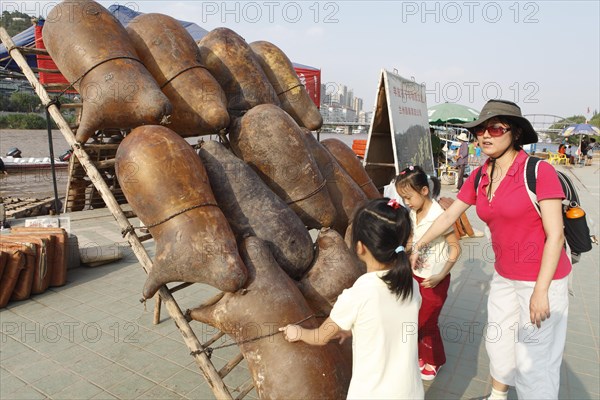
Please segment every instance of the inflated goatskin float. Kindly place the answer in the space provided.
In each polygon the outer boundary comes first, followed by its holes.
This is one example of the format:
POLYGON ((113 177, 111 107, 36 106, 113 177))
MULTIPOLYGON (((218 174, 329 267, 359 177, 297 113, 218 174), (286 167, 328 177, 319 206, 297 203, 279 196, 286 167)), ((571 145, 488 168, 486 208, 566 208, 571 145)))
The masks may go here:
POLYGON ((326 183, 312 155, 306 147, 303 131, 287 113, 277 106, 265 104, 255 107, 233 123, 229 136, 231 145, 234 152, 259 174, 261 178, 280 198, 284 200, 301 219, 308 228, 330 227, 333 223, 336 213, 327 190, 326 183))
POLYGON ((168 127, 183 137, 214 134, 230 125, 225 94, 215 79, 201 62, 199 49, 192 37, 178 21, 167 15, 151 13, 141 15, 131 20, 126 29, 138 55, 146 67, 158 83, 163 92, 172 103, 173 110, 168 127))
POLYGON ((2 247, 2 251, 8 255, 5 267, 2 275, 0 278, 0 308, 5 307, 12 295, 14 289, 19 279, 20 274, 24 270, 26 262, 26 250, 23 245, 19 248, 12 245, 3 246, 2 247))
POLYGON ((248 236, 256 236, 267 242, 277 262, 289 276, 295 279, 301 278, 308 268, 313 258, 313 244, 309 233, 300 219, 258 176, 247 164, 218 142, 209 141, 202 144, 199 154, 208 175, 214 195, 238 240, 248 236))
POLYGON ((224 291, 234 292, 244 285, 247 276, 245 267, 239 255, 234 235, 213 195, 204 166, 193 149, 185 140, 169 129, 161 126, 143 126, 135 129, 124 139, 117 150, 115 170, 122 189, 133 210, 149 230, 156 242, 156 253, 153 267, 148 276, 143 291, 144 298, 151 298, 162 284, 175 281, 205 283, 224 291))
POLYGON ((201 58, 210 72, 217 80, 226 94, 228 102, 228 110, 231 117, 239 117, 254 106, 261 104, 271 104, 280 105, 277 95, 264 72, 256 60, 252 51, 244 39, 232 30, 225 28, 216 28, 210 32, 198 42, 201 58))
POLYGON ((3 251, 9 252, 14 258, 9 260, 2 277, 2 292, 0 302, 4 303, 8 300, 6 296, 11 300, 24 300, 30 297, 36 265, 36 253, 38 249, 36 244, 28 242, 3 242, 1 245, 3 251), (22 262, 18 259, 22 257, 22 262))
POLYGON ((0 251, 0 280, 1 278, 5 267, 8 260, 8 253, 3 251, 0 251))
POLYGON ((298 282, 298 287, 311 308, 316 313, 325 315, 329 314, 338 297, 344 289, 351 287, 358 278, 366 272, 363 266, 347 247, 342 236, 333 229, 324 228, 319 232, 316 242, 316 252, 314 261, 308 273, 298 282))
POLYGON ((35 251, 34 256, 34 263, 32 279, 30 283, 30 288, 31 294, 36 294, 43 293, 49 287, 51 278, 53 273, 52 269, 54 261, 54 238, 49 235, 37 235, 15 234, 9 235, 0 235, 0 245, 9 242, 30 246, 35 251))
POLYGON ((81 119, 76 135, 78 142, 85 143, 98 129, 109 128, 132 128, 140 125, 166 123, 172 110, 170 102, 160 89, 137 55, 125 29, 111 13, 99 4, 91 0, 63 1, 52 9, 45 21, 43 32, 44 43, 50 55, 62 73, 81 95, 83 103, 81 119))
POLYGON ((369 199, 379 198, 382 197, 361 163, 354 152, 348 146, 338 139, 333 138, 329 139, 326 139, 321 142, 332 154, 342 167, 353 179, 365 193, 369 199))
POLYGON ((304 86, 301 82, 291 62, 284 52, 272 43, 265 41, 257 41, 250 44, 250 46, 255 55, 257 60, 262 68, 278 96, 281 103, 281 108, 285 110, 298 124, 311 130, 318 130, 323 125, 323 119, 318 109, 310 97, 304 86))
POLYGON ((307 130, 303 130, 305 140, 307 147, 312 154, 318 166, 320 171, 327 183, 327 188, 329 195, 336 210, 336 217, 333 226, 340 234, 344 234, 355 209, 362 204, 367 201, 367 196, 343 168, 338 163, 331 153, 320 143, 317 140, 311 132, 307 130))
POLYGON ((209 324, 230 335, 237 341, 247 363, 260 399, 340 399, 345 398, 349 382, 351 365, 343 358, 337 340, 325 346, 311 346, 302 342, 288 343, 277 328, 305 320, 301 325, 308 328, 314 328, 319 325, 308 305, 293 282, 276 263, 266 244, 256 237, 248 237, 240 246, 242 257, 248 268, 249 278, 245 290, 225 294, 213 304, 207 304, 192 310, 188 310, 188 314, 192 319, 209 324), (259 336, 273 334, 258 340, 248 341, 259 336))

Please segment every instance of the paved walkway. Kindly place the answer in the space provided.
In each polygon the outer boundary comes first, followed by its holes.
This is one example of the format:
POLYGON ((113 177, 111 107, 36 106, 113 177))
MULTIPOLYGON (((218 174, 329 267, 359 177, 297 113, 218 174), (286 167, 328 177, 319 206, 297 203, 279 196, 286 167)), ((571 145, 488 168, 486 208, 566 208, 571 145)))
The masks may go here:
MULTIPOLYGON (((195 364, 176 327, 164 311, 160 325, 152 325, 153 303, 142 305, 139 301, 145 274, 121 237, 116 222, 105 210, 70 214, 72 231, 78 236, 80 247, 94 248, 98 245, 119 245, 127 250, 121 261, 94 268, 81 267, 69 271, 67 285, 49 290, 26 301, 12 303, 0 312, 0 399, 26 399, 49 398, 64 399, 161 398, 209 399, 214 397, 195 364)), ((486 300, 493 267, 489 260, 479 256, 486 245, 486 238, 463 240, 464 256, 454 269, 449 297, 440 319, 448 360, 435 381, 426 384, 426 399, 478 398, 490 392, 488 360, 484 347, 483 328, 486 322, 486 300)), ((567 341, 561 376, 560 399, 600 399, 600 350, 599 249, 596 245, 574 268, 574 295, 571 299, 567 341)), ((599 222, 600 175, 598 165, 590 167, 564 169, 574 177, 588 217, 599 222)), ((207 286, 196 284, 175 294, 181 309, 196 306, 217 291, 207 286)), ((231 390, 250 378, 243 362, 224 380, 231 390)), ((214 353, 212 359, 217 369, 237 354, 237 348, 231 347, 214 353)), ((194 322, 193 327, 201 342, 211 337, 216 330, 194 322)), ((469 210, 470 219, 476 228, 484 230, 473 211, 469 210)), ((443 195, 452 196, 446 186, 443 195)), ((508 397, 517 398, 512 389, 508 397)), ((153 244, 146 245, 151 254, 153 244)))

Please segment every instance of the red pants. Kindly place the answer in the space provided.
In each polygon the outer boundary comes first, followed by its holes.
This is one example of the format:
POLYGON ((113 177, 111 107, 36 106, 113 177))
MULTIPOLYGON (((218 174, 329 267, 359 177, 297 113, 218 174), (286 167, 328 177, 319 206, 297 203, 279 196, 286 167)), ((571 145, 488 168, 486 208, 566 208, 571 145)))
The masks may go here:
MULTIPOLYGON (((450 273, 434 288, 426 288, 419 286, 422 299, 422 303, 419 311, 418 324, 418 348, 419 358, 429 365, 439 366, 445 364, 446 358, 442 339, 438 325, 438 319, 443 306, 447 297, 450 280, 450 273)), ((424 279, 413 275, 420 285, 424 279)))

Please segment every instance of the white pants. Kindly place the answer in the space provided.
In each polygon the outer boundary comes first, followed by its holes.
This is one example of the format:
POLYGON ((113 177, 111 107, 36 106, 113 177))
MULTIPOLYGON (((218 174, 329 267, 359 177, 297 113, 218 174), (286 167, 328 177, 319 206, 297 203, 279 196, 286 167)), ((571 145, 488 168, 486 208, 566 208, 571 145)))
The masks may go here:
POLYGON ((490 361, 490 373, 495 380, 506 385, 515 386, 519 399, 558 399, 560 370, 566 337, 568 312, 568 278, 552 281, 548 293, 550 308, 550 317, 541 323, 541 328, 537 328, 530 320, 529 305, 535 282, 510 280, 502 277, 495 272, 491 284, 488 302, 488 326, 485 334, 486 348, 490 361))

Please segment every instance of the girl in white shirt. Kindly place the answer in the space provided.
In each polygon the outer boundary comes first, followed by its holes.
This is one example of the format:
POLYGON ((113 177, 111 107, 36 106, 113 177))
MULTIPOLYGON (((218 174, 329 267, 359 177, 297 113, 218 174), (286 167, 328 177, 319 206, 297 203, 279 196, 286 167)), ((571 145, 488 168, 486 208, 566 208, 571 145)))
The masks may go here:
MULTIPOLYGON (((450 280, 450 271, 460 255, 460 247, 458 240, 451 227, 445 233, 431 242, 429 249, 425 252, 421 251, 421 261, 413 271, 414 276, 418 283, 423 302, 419 312, 419 329, 418 333, 419 363, 422 380, 433 380, 436 376, 439 369, 446 361, 445 353, 442 339, 438 325, 439 316, 447 296, 450 280)), ((405 205, 411 209, 410 214, 413 231, 413 242, 418 241, 431 225, 436 218, 444 211, 435 199, 439 195, 440 183, 437 178, 428 176, 420 166, 411 166, 401 171, 396 180, 396 190, 401 197, 405 205)))
POLYGON ((312 345, 323 345, 336 338, 343 339, 351 334, 353 339, 353 372, 347 399, 424 399, 424 391, 419 371, 417 344, 418 314, 421 301, 417 284, 413 277, 406 250, 407 243, 411 234, 411 224, 407 210, 394 200, 381 198, 372 200, 357 210, 353 219, 352 240, 355 253, 367 266, 367 273, 360 277, 351 288, 344 290, 337 300, 327 320, 318 329, 306 329, 296 325, 289 325, 280 329, 288 341, 293 342, 300 340, 312 345))

